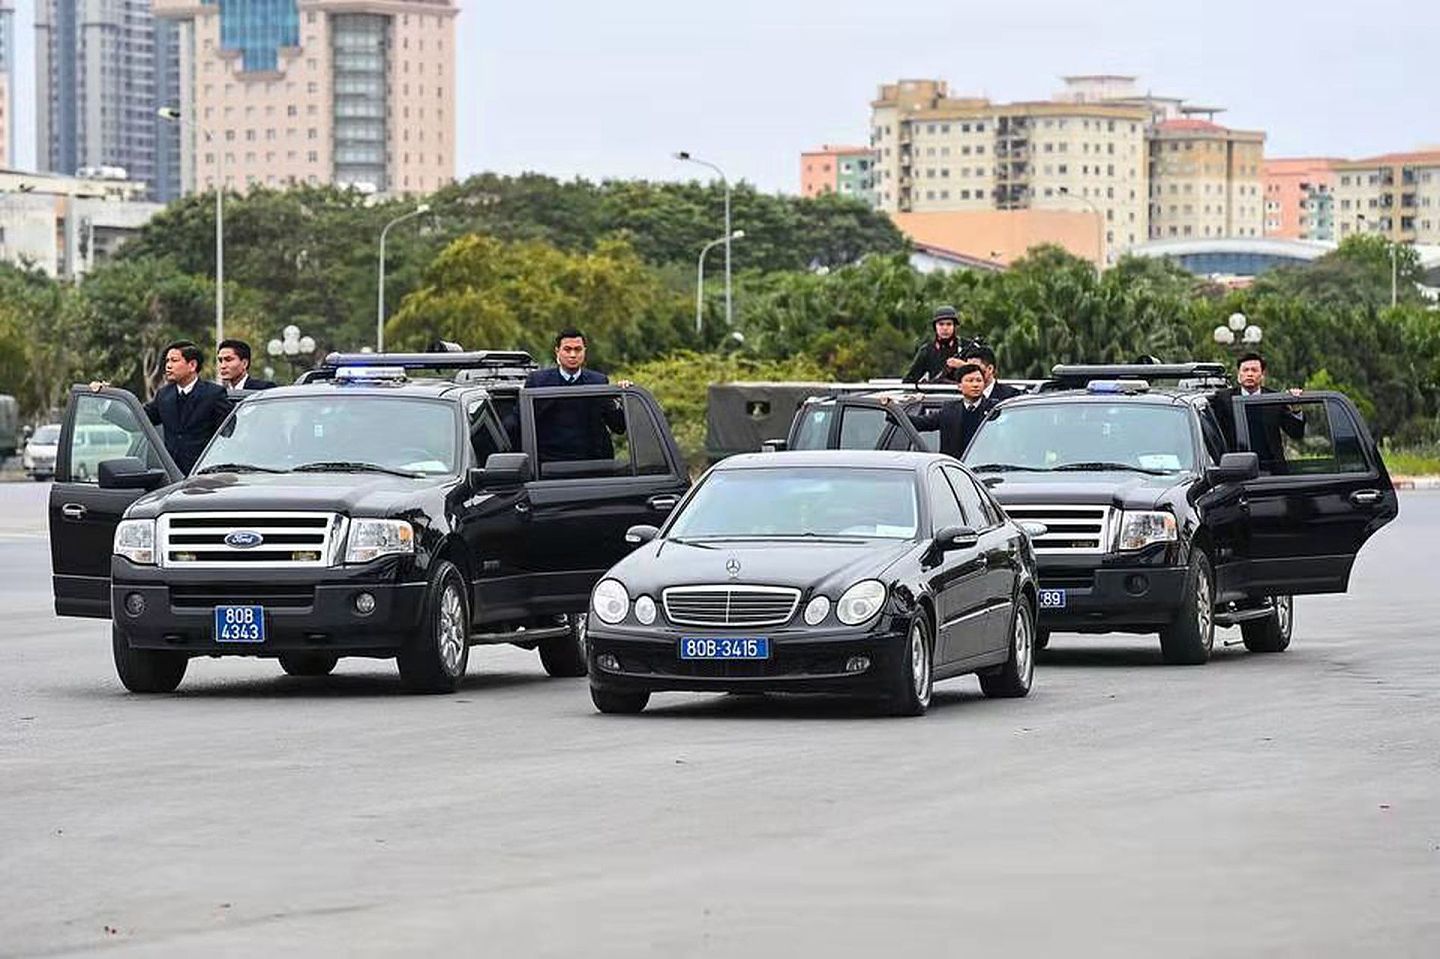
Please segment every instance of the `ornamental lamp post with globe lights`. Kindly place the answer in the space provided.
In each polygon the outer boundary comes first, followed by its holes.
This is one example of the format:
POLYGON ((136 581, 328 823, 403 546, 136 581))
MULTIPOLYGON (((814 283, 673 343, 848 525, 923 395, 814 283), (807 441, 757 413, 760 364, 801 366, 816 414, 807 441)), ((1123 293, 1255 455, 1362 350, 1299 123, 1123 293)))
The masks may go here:
POLYGON ((1264 335, 1261 327, 1249 323, 1248 319, 1242 312, 1231 313, 1226 324, 1219 325, 1213 330, 1212 337, 1215 343, 1233 351, 1258 348, 1264 335))
POLYGON ((283 329, 281 338, 271 339, 267 345, 267 354, 277 359, 283 357, 292 365, 292 381, 298 373, 299 368, 313 359, 317 344, 311 335, 303 335, 299 327, 292 324, 283 329))

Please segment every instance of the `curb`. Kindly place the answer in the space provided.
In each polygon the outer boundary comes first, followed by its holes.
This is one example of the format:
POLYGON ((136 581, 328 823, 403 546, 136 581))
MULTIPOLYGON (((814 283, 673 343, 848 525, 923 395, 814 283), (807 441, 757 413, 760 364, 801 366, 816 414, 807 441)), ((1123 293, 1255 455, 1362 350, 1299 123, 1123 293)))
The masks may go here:
POLYGON ((1408 476, 1395 476, 1391 478, 1393 487, 1397 490, 1423 490, 1440 489, 1440 476, 1427 475, 1414 477, 1408 476))

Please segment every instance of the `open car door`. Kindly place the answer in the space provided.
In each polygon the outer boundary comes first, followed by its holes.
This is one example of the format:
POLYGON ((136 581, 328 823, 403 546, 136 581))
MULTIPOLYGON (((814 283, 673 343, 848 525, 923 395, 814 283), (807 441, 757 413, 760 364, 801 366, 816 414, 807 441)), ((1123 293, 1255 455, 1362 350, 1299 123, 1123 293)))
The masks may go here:
POLYGON ((165 472, 162 482, 157 474, 150 482, 165 485, 181 480, 181 474, 134 394, 111 386, 95 392, 84 386, 72 388, 61 432, 48 508, 55 609, 58 615, 111 618, 110 593, 111 560, 115 530, 124 511, 147 490, 143 488, 105 488, 100 485, 101 463, 127 457, 136 458, 145 469, 165 472))
POLYGON ((799 409, 786 446, 792 450, 822 449, 905 450, 924 451, 931 449, 910 422, 899 403, 887 404, 874 399, 843 397, 832 400, 810 403, 799 409))
POLYGON ((1239 549, 1247 561, 1242 583, 1253 596, 1345 592, 1354 560, 1365 540, 1398 515, 1398 500, 1377 447, 1352 401, 1337 392, 1319 392, 1302 394, 1270 393, 1233 399, 1238 446, 1259 456, 1260 476, 1243 484, 1249 517, 1241 525, 1239 549))

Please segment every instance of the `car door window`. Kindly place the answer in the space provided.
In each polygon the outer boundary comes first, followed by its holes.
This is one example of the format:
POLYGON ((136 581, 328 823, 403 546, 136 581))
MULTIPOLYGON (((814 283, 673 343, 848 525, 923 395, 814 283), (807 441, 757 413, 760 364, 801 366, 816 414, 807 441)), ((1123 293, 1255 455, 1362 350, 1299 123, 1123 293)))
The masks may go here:
POLYGON ((137 457, 149 468, 164 468, 163 460, 146 435, 143 428, 131 409, 122 403, 95 394, 80 394, 75 397, 74 425, 68 441, 68 482, 97 484, 99 462, 129 456, 137 457))
POLYGON ((828 445, 830 426, 836 409, 834 405, 811 404, 803 408, 798 418, 793 438, 788 447, 793 450, 825 450, 828 445))
POLYGON ((1244 403, 1248 448, 1259 456, 1261 475, 1330 475, 1369 472, 1370 467, 1357 429, 1344 405, 1332 399, 1320 397, 1283 403, 1244 403))
POLYGON ((929 500, 933 531, 937 532, 943 528, 968 525, 965 520, 959 503, 953 490, 939 470, 932 470, 927 474, 929 500))
POLYGON ((880 448, 883 435, 889 421, 885 410, 872 407, 847 406, 842 408, 839 439, 837 448, 871 450, 880 448))
POLYGON ((946 467, 943 472, 952 485, 959 500, 965 517, 966 524, 978 531, 988 529, 998 524, 998 519, 988 505, 985 497, 970 478, 961 470, 951 467, 946 467))
POLYGON ((476 465, 483 467, 489 455, 503 451, 507 448, 502 438, 504 434, 498 419, 488 403, 484 400, 475 400, 467 408, 469 434, 476 465))
POLYGON ((631 461, 635 475, 666 475, 672 471, 659 428, 651 411, 639 395, 631 393, 625 396, 624 406, 627 426, 626 435, 631 461))

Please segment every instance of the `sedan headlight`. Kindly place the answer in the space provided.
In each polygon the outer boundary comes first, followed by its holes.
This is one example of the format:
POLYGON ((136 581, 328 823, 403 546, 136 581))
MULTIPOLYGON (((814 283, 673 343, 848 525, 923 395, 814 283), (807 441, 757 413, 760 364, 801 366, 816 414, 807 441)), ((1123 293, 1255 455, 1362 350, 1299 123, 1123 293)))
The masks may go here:
POLYGON ((409 554, 414 553, 414 531, 410 523, 401 520, 353 519, 350 526, 345 557, 345 563, 364 563, 386 555, 409 554))
POLYGON ((815 626, 822 622, 828 614, 831 606, 829 599, 822 595, 817 595, 806 606, 803 615, 806 625, 815 626))
POLYGON ((657 615, 657 608, 653 598, 643 595, 636 600, 634 609, 636 618, 642 625, 651 625, 655 622, 657 615))
POLYGON ((836 617, 844 624, 850 626, 861 625, 874 617, 881 610, 886 598, 886 587, 877 580, 864 580, 847 589, 836 605, 836 617))
POLYGON ((114 554, 123 557, 138 565, 156 565, 155 545, 156 524, 154 519, 131 519, 121 521, 116 528, 113 550, 114 554))
POLYGON ((621 583, 613 579, 604 579, 596 586, 592 596, 592 608, 599 619, 606 624, 615 625, 623 621, 629 610, 630 602, 627 590, 621 583))
POLYGON ((1162 511, 1125 511, 1122 516, 1118 544, 1119 549, 1123 551, 1139 550, 1155 543, 1172 542, 1177 540, 1177 529, 1175 517, 1170 513, 1162 511))

